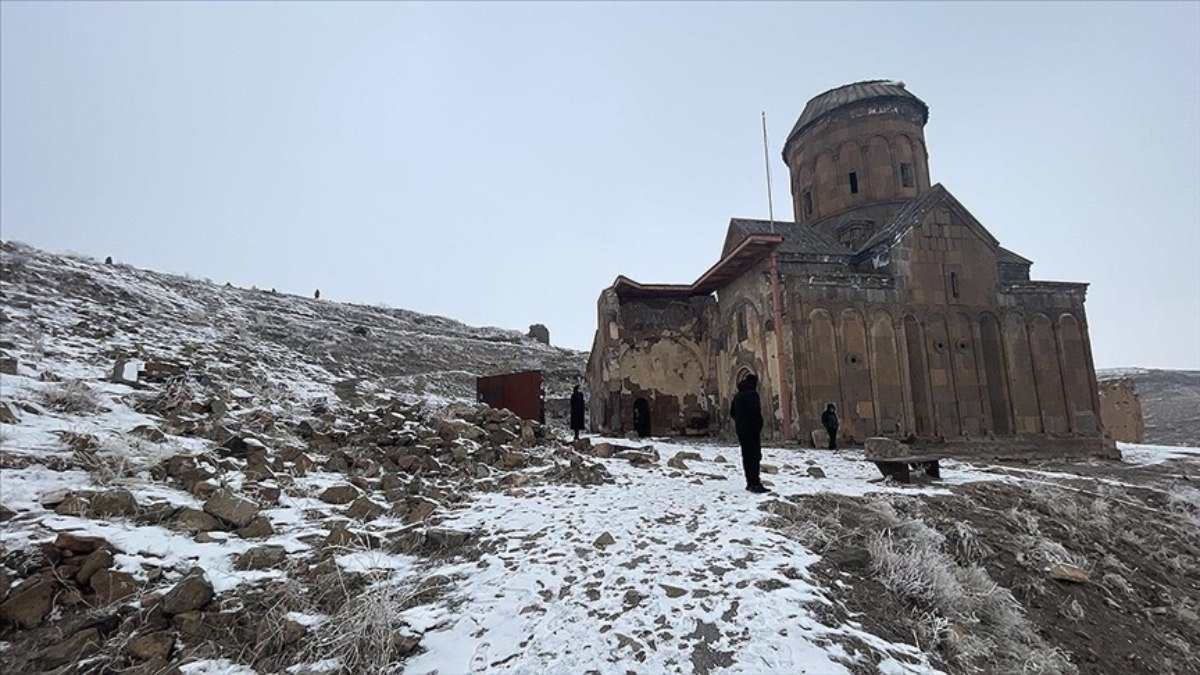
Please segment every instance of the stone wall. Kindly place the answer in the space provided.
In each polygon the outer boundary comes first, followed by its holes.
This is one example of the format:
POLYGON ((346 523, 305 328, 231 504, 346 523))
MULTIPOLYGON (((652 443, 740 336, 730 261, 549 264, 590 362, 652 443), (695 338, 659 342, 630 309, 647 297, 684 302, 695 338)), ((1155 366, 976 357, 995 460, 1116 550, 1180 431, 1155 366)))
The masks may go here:
POLYGON ((1142 443, 1145 439, 1145 432, 1142 407, 1135 383, 1131 377, 1099 381, 1100 415, 1104 430, 1116 441, 1131 443, 1142 443))
POLYGON ((710 296, 670 298, 620 299, 611 290, 602 295, 600 303, 600 326, 589 363, 590 424, 593 431, 622 434, 635 430, 635 410, 639 408, 649 413, 651 435, 707 434, 715 431, 720 423, 716 412, 716 391, 711 374, 710 326, 715 323, 716 300, 710 296))

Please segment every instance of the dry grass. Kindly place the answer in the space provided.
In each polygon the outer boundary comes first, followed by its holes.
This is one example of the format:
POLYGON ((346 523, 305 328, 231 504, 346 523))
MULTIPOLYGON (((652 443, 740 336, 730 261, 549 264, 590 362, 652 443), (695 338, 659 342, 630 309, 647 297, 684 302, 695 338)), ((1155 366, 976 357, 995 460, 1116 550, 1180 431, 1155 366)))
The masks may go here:
MULTIPOLYGON (((874 574, 887 589, 913 603, 917 610, 913 637, 926 652, 937 648, 960 672, 1027 673, 1075 673, 1075 668, 1061 651, 1045 644, 1010 592, 992 581, 984 569, 976 565, 961 566, 953 555, 946 552, 946 539, 922 521, 912 520, 893 530, 887 530, 867 540, 874 574)), ((980 550, 976 544, 967 543, 973 535, 968 528, 958 528, 959 556, 969 558, 980 550)))
POLYGON ((82 380, 67 380, 62 382, 53 384, 42 389, 39 394, 41 401, 46 407, 59 412, 74 414, 94 413, 100 408, 101 396, 86 382, 82 380))
POLYGON ((409 651, 404 644, 404 624, 399 617, 413 596, 413 586, 384 581, 369 586, 346 601, 336 613, 317 627, 313 634, 307 637, 299 658, 303 664, 336 661, 339 665, 338 671, 352 675, 393 672, 399 669, 399 660, 409 651))

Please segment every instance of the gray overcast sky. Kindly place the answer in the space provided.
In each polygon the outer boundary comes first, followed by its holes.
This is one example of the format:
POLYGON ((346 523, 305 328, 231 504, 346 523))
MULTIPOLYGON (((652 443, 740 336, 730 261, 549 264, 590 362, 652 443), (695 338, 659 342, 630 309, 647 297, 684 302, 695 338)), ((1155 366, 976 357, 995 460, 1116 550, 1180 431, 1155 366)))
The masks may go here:
POLYGON ((1034 260, 1035 279, 1091 281, 1088 308, 1096 365, 1200 368, 1200 4, 815 4, 293 4, 201 3, 61 4, 0 3, 0 219, 4 238, 218 281, 361 303, 381 303, 517 330, 544 321, 557 345, 590 348, 598 293, 621 273, 642 281, 689 282, 716 260, 730 216, 766 217, 759 112, 768 112, 777 218, 792 217, 780 145, 808 99, 836 85, 867 78, 900 78, 932 108, 927 134, 933 180, 943 183, 1008 247, 1034 260))

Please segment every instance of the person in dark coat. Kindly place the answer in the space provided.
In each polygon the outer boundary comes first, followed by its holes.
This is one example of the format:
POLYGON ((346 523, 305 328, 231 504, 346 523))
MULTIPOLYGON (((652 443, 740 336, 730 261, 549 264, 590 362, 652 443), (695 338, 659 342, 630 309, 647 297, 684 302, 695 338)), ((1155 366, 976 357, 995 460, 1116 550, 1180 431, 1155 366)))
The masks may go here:
POLYGON ((575 385, 573 392, 570 398, 570 425, 574 433, 575 440, 579 440, 580 432, 584 429, 585 421, 585 404, 584 397, 580 389, 579 385, 575 385))
POLYGON ((764 422, 762 415, 760 398, 756 389, 758 380, 756 375, 750 373, 738 383, 738 393, 733 397, 730 414, 734 421, 736 434, 740 445, 747 484, 746 489, 755 493, 764 493, 768 490, 762 485, 760 478, 761 448, 761 434, 764 422))
POLYGON ((821 421, 829 436, 829 445, 828 447, 831 451, 836 449, 836 442, 839 423, 834 404, 830 403, 822 414, 821 421))

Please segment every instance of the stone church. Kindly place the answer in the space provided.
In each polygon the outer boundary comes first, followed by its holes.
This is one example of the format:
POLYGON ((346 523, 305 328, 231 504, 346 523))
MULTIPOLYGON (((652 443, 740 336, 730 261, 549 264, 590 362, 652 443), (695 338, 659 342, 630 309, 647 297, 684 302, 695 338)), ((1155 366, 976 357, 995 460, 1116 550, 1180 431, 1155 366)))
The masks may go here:
POLYGON ((946 452, 1031 455, 1111 455, 1115 450, 1100 428, 1098 391, 1085 314, 1086 283, 1030 280, 1031 260, 1005 248, 943 185, 931 183, 924 132, 929 107, 899 82, 878 80, 850 83, 810 99, 784 144, 782 155, 789 170, 794 223, 732 218, 718 260, 692 284, 647 284, 620 275, 598 300, 598 325, 589 359, 590 419, 595 431, 614 434, 671 435, 732 434, 728 411, 738 381, 750 372, 759 375, 767 438, 809 440, 828 402, 837 405, 844 443, 884 436, 947 445, 946 452))

